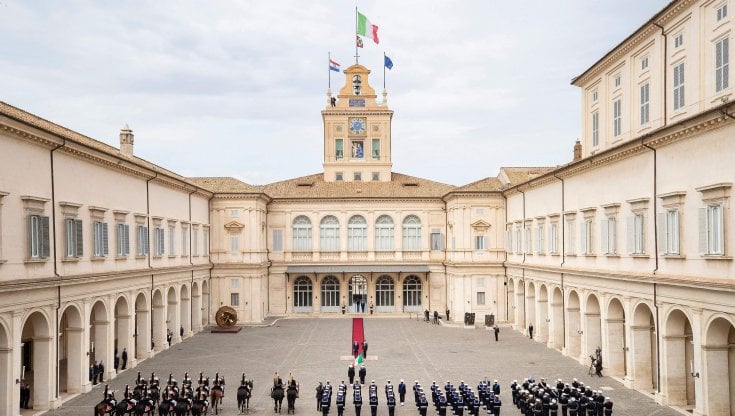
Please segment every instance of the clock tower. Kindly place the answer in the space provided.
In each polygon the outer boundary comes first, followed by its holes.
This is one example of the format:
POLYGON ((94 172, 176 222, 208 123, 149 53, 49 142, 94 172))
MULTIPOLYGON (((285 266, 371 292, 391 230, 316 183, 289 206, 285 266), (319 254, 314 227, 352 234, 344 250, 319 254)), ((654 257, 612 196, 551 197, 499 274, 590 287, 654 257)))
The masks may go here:
POLYGON ((324 128, 324 180, 328 182, 377 181, 387 182, 391 180, 391 123, 393 112, 387 106, 385 90, 383 94, 383 101, 378 105, 376 93, 367 80, 371 71, 358 63, 344 70, 345 83, 336 96, 332 96, 331 91, 327 91, 327 107, 322 113, 324 128))

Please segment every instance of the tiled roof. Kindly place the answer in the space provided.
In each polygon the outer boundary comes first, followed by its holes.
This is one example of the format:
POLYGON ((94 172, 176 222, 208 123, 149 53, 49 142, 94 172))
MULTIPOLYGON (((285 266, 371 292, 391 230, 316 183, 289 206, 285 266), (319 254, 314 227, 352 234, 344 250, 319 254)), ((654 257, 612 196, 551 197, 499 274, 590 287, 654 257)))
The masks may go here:
POLYGON ((454 193, 463 192, 487 192, 500 191, 502 188, 502 183, 495 177, 488 177, 456 188, 450 191, 454 193))
POLYGON ((149 162, 143 159, 133 156, 128 156, 122 153, 115 147, 81 134, 25 111, 0 100, 0 114, 19 121, 31 126, 48 132, 54 135, 67 140, 78 143, 91 149, 122 159, 127 160, 137 165, 186 183, 193 184, 184 177, 171 171, 149 162))
POLYGON ((250 185, 232 177, 193 177, 188 179, 194 184, 215 193, 263 193, 263 187, 250 185))
POLYGON ((439 198, 455 188, 454 186, 398 173, 392 173, 392 177, 390 182, 369 181, 365 182, 325 182, 321 173, 273 183, 264 186, 264 192, 269 196, 275 199, 284 198, 314 199, 325 198, 439 198))
POLYGON ((507 186, 514 186, 528 181, 556 169, 558 167, 501 167, 499 177, 498 177, 503 184, 507 186))

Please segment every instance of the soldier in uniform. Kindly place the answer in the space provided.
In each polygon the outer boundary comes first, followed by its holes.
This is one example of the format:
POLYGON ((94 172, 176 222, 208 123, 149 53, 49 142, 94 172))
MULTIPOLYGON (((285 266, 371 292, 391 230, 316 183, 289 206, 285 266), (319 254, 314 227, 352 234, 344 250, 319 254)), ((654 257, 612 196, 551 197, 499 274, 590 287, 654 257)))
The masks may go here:
POLYGON ((128 354, 126 348, 124 348, 122 354, 121 359, 122 357, 122 363, 121 370, 125 370, 126 368, 127 363, 128 359, 128 354))
POLYGON ((345 398, 344 396, 345 392, 341 390, 337 392, 336 403, 338 414, 338 416, 343 416, 345 404, 345 398))
POLYGON ((355 371, 353 363, 348 366, 348 375, 349 383, 352 384, 354 383, 355 371))
POLYGON ((377 416, 378 400, 377 389, 377 385, 376 387, 375 383, 373 379, 369 388, 369 403, 371 411, 371 416, 377 416))
POLYGON ((365 382, 366 373, 366 369, 364 364, 362 364, 360 368, 359 373, 360 384, 364 384, 365 382))
POLYGON ((403 379, 400 379, 400 382, 398 386, 399 397, 400 405, 403 406, 405 402, 406 386, 403 379))
POLYGON ((323 386, 321 382, 320 381, 316 388, 316 390, 317 411, 321 411, 321 401, 324 390, 323 386))
POLYGON ((353 401, 355 408, 355 414, 356 416, 360 416, 362 403, 361 391, 361 387, 360 383, 356 382, 355 382, 353 386, 353 401))
POLYGON ((606 397, 604 403, 604 416, 608 416, 612 415, 613 403, 609 397, 606 397))
POLYGON ((368 346, 368 342, 365 340, 363 340, 362 348, 363 352, 363 356, 366 360, 367 358, 368 346))
POLYGON ((390 416, 394 416, 396 404, 395 394, 389 380, 388 383, 385 388, 386 388, 386 401, 388 409, 389 415, 390 416))

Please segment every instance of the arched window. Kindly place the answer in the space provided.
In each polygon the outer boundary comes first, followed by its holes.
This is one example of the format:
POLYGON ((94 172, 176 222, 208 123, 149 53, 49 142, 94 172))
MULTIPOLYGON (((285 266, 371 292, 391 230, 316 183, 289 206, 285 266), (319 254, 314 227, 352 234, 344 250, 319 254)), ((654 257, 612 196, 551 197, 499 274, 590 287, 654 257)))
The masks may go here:
POLYGON ((403 281, 403 303, 404 311, 411 312, 418 312, 422 311, 422 284, 420 278, 414 275, 410 275, 403 281))
POLYGON ((340 230, 339 222, 337 218, 333 216, 327 216, 322 219, 320 226, 320 250, 323 252, 336 252, 340 251, 340 240, 339 236, 340 230))
POLYGON ((421 221, 416 215, 408 215, 403 222, 403 250, 421 250, 421 221))
POLYGON ((293 245, 292 250, 297 252, 310 251, 312 250, 312 225, 310 219, 307 217, 302 215, 295 218, 292 225, 293 245))
POLYGON ((395 309, 395 285, 393 279, 389 276, 383 275, 376 281, 376 310, 379 312, 393 312, 395 309))
POLYGON ((392 218, 387 215, 382 215, 377 218, 375 225, 375 250, 394 250, 394 223, 392 218))
POLYGON ((364 217, 356 215, 350 218, 348 222, 348 251, 367 251, 367 223, 364 217))
POLYGON ((333 276, 327 276, 322 280, 321 287, 321 311, 328 312, 338 312, 340 308, 340 284, 337 278, 333 276))
POLYGON ((295 280, 293 290, 293 306, 294 312, 312 312, 312 282, 307 276, 300 276, 295 280))

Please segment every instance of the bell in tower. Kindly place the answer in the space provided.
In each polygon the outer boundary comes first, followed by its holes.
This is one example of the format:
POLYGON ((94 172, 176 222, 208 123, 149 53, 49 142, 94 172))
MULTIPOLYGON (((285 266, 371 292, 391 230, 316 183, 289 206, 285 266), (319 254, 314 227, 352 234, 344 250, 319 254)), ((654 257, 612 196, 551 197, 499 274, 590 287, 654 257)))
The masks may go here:
POLYGON ((360 75, 354 75, 352 79, 353 91, 354 95, 360 95, 362 81, 360 75))

